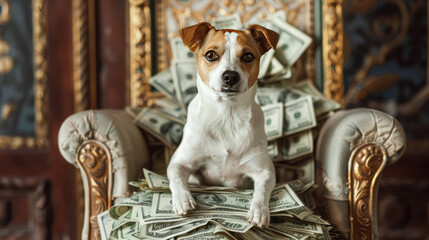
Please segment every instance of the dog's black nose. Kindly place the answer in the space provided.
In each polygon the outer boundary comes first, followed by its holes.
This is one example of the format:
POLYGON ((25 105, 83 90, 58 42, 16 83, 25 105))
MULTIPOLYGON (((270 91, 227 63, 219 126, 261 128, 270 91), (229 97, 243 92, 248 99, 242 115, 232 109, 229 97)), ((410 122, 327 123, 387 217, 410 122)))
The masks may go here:
POLYGON ((234 86, 240 79, 239 73, 235 71, 226 70, 222 75, 222 78, 225 84, 229 86, 230 87, 234 86))

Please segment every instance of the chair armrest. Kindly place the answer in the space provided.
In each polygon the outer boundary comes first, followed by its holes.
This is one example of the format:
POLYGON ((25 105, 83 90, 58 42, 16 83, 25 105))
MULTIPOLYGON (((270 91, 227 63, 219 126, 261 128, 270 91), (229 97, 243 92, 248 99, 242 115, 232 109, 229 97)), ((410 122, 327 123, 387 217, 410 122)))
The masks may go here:
POLYGON ((82 239, 94 239, 99 233, 97 219, 98 214, 110 208, 114 199, 123 197, 129 194, 130 188, 128 184, 129 180, 134 180, 141 176, 143 167, 147 168, 149 164, 149 160, 147 148, 142 132, 136 126, 133 120, 125 111, 119 110, 91 110, 74 114, 66 119, 61 126, 58 137, 58 143, 60 151, 64 158, 75 167, 79 167, 82 177, 85 195, 85 205, 84 224, 82 234, 82 239))
POLYGON ((316 153, 316 182, 319 186, 315 196, 322 205, 323 213, 340 232, 351 239, 372 239, 377 237, 377 200, 379 177, 385 165, 394 163, 400 158, 405 150, 406 138, 403 128, 397 120, 388 114, 375 110, 362 108, 358 109, 340 111, 328 120, 322 128, 317 142, 316 153))

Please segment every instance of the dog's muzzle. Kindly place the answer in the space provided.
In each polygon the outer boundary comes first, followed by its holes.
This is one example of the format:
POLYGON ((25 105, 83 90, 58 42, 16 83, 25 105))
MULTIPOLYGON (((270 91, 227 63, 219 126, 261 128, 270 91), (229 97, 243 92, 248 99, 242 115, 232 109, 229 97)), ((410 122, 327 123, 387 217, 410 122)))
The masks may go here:
POLYGON ((239 72, 228 70, 222 74, 222 79, 224 83, 221 90, 223 92, 239 92, 239 90, 235 89, 234 86, 239 82, 240 78, 239 72))

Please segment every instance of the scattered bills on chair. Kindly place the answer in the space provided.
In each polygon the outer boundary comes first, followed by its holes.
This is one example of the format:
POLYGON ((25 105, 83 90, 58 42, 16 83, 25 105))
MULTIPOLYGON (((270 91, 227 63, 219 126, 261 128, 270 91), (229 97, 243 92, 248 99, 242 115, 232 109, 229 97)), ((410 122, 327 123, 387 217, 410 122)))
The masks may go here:
POLYGON ((181 217, 174 214, 172 210, 171 200, 172 196, 168 186, 168 179, 144 168, 145 179, 131 182, 129 184, 138 188, 133 195, 118 202, 106 212, 101 213, 98 218, 102 239, 330 239, 328 233, 330 228, 329 223, 311 212, 314 202, 310 196, 314 189, 314 185, 310 183, 306 184, 298 180, 276 186, 272 193, 269 204, 271 215, 271 222, 269 228, 261 229, 253 226, 246 220, 246 216, 252 196, 254 190, 247 190, 231 188, 199 186, 195 185, 190 186, 192 194, 197 203, 197 208, 188 215, 181 217))

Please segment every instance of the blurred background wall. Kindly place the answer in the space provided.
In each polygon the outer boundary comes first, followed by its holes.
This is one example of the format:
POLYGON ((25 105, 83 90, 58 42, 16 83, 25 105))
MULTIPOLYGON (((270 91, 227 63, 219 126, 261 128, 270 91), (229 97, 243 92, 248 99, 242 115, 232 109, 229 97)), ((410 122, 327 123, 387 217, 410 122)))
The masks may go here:
MULTIPOLYGON (((93 108, 124 108, 129 101, 127 49, 127 21, 128 1, 120 0, 0 0, 0 239, 78 239, 82 217, 83 202, 81 180, 75 169, 63 160, 59 153, 56 140, 59 127, 66 117, 77 111, 93 108)), ((385 170, 380 186, 379 205, 380 235, 382 239, 423 239, 428 235, 429 223, 429 130, 428 39, 428 2, 423 0, 344 0, 343 9, 344 43, 344 79, 345 91, 344 104, 346 108, 365 107, 379 109, 393 115, 403 124, 408 137, 406 154, 399 162, 385 170)), ((313 10, 320 13, 320 8, 313 10)), ((151 14, 152 21, 156 14, 151 14)))

